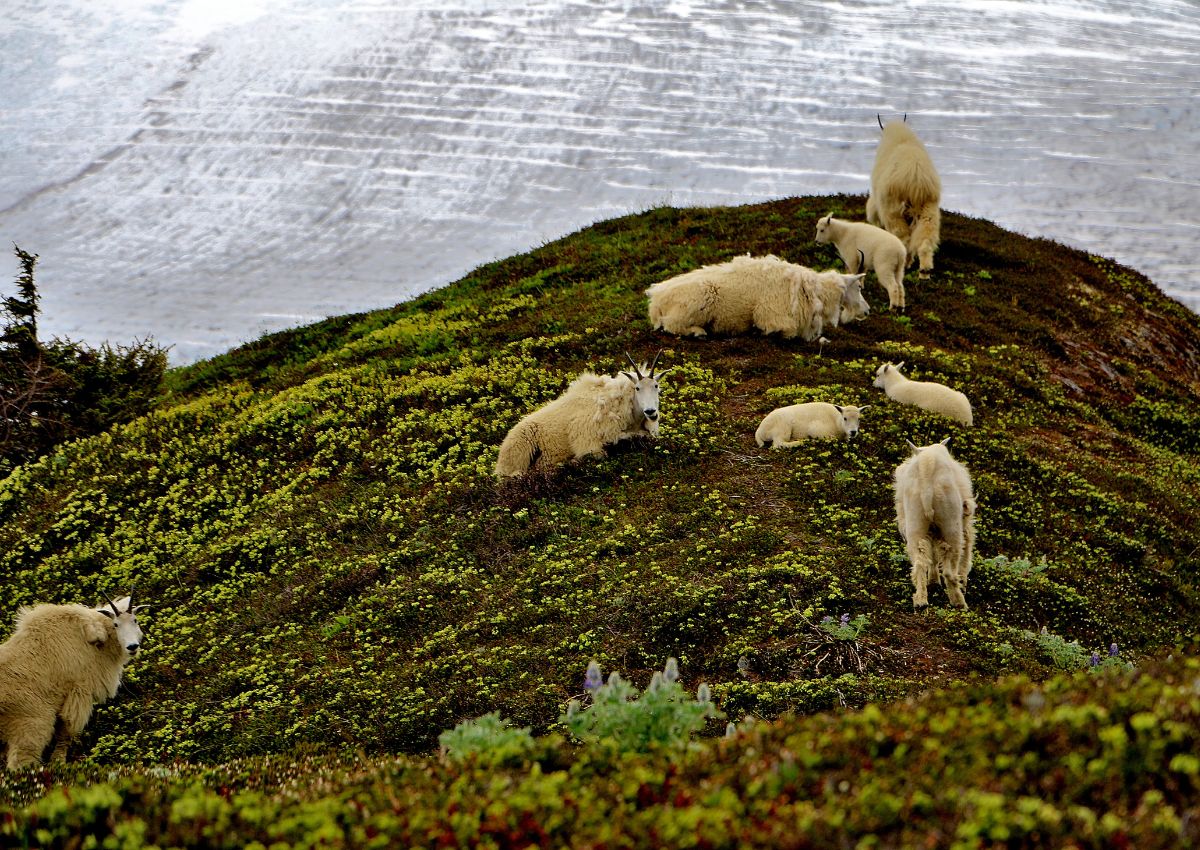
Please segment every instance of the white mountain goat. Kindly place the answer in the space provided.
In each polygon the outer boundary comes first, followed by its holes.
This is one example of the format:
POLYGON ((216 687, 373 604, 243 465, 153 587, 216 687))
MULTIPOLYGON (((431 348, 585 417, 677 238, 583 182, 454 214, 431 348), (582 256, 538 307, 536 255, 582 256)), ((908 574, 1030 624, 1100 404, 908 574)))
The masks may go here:
POLYGON ((906 262, 906 249, 904 243, 897 237, 883 229, 864 222, 850 222, 835 218, 830 214, 818 220, 815 237, 815 241, 821 244, 833 243, 850 273, 874 271, 880 283, 888 294, 890 308, 905 309, 904 273, 906 262))
POLYGON ((661 349, 647 367, 638 365, 626 354, 635 372, 620 372, 621 377, 599 376, 587 371, 577 377, 558 398, 521 419, 510 431, 501 444, 494 474, 501 478, 517 476, 527 472, 537 463, 556 466, 570 459, 601 454, 605 446, 627 438, 642 436, 656 437, 659 429, 659 380, 672 369, 655 373, 661 349))
POLYGON ((741 256, 724 263, 706 266, 652 285, 645 292, 649 299, 649 317, 653 327, 678 335, 705 336, 709 330, 719 333, 743 333, 754 327, 766 334, 778 332, 788 339, 801 336, 810 342, 820 336, 826 326, 832 327, 866 316, 870 309, 861 293, 861 283, 865 275, 844 275, 836 271, 818 272, 769 255, 764 257, 741 256))
POLYGON ((147 606, 133 605, 131 597, 123 597, 114 602, 105 597, 107 604, 95 609, 76 604, 62 605, 44 604, 19 609, 13 634, 0 647, 0 739, 7 743, 7 766, 10 771, 39 763, 46 748, 56 736, 56 722, 61 720, 52 761, 65 761, 68 746, 89 721, 94 705, 115 697, 125 665, 139 652, 143 637, 135 613, 147 606))
POLYGON ((892 121, 885 128, 877 116, 883 134, 878 146, 871 176, 870 192, 866 205, 866 218, 869 223, 881 226, 904 242, 910 263, 919 257, 919 278, 928 278, 933 268, 933 255, 940 241, 940 207, 941 185, 939 176, 927 151, 921 141, 903 121, 892 121))
POLYGON ((860 416, 870 405, 859 406, 840 406, 823 402, 812 402, 780 407, 767 414, 755 433, 756 442, 760 447, 787 448, 799 445, 803 440, 811 438, 853 438, 859 432, 860 416))
POLYGON ((875 387, 882 388, 889 397, 901 403, 914 405, 956 420, 965 425, 973 425, 972 408, 967 396, 942 384, 932 382, 912 381, 900 372, 905 362, 895 365, 887 362, 877 369, 873 383, 875 387))
POLYGON ((911 576, 914 587, 913 608, 920 611, 928 606, 928 586, 934 577, 945 585, 951 606, 967 609, 965 594, 975 541, 974 520, 976 505, 968 470, 951 456, 946 446, 948 438, 940 443, 918 448, 910 442, 911 456, 896 468, 894 478, 896 520, 912 566, 911 576))

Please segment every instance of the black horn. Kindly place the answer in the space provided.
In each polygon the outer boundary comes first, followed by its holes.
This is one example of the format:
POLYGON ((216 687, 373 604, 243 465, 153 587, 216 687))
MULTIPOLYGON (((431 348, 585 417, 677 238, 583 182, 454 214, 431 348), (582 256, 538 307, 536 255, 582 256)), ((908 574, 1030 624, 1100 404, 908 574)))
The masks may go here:
POLYGON ((637 363, 635 363, 631 357, 628 352, 624 352, 627 359, 631 364, 638 379, 640 380, 645 376, 643 376, 637 363))
POLYGON ((652 361, 649 370, 649 376, 652 377, 654 376, 656 366, 662 353, 662 349, 659 349, 652 361))
POLYGON ((112 609, 114 618, 119 616, 120 612, 115 604, 107 595, 103 590, 100 590, 101 595, 112 609))
POLYGON ((881 130, 885 129, 883 124, 879 113, 877 113, 877 121, 879 125, 881 130))

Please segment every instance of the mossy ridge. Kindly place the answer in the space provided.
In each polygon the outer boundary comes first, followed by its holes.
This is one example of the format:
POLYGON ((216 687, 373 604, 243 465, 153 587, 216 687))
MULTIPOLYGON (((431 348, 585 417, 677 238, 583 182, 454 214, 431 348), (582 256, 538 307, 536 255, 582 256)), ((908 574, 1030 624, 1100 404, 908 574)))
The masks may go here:
POLYGON ((405 305, 280 334, 171 375, 175 393, 156 413, 17 470, 0 487, 0 603, 90 598, 98 588, 133 583, 157 604, 147 618, 147 647, 119 700, 98 710, 82 749, 118 758, 221 760, 308 744, 421 751, 458 719, 497 708, 521 725, 547 729, 591 657, 636 678, 679 656, 686 675, 720 686, 742 686, 741 658, 765 690, 822 692, 829 682, 803 671, 794 637, 811 618, 847 612, 872 614, 868 639, 887 653, 855 700, 919 689, 949 677, 1017 670, 1044 676, 1050 665, 1022 642, 1021 630, 1047 628, 1097 648, 1117 641, 1128 654, 1148 653, 1197 633, 1199 529, 1182 519, 1200 500, 1200 478, 1191 445, 1163 438, 1172 410, 1191 417, 1200 327, 1134 273, 1087 255, 949 213, 934 280, 909 283, 913 308, 905 323, 887 309, 833 332, 826 347, 752 336, 678 340, 648 330, 642 289, 665 276, 742 253, 772 253, 819 268, 836 264, 832 251, 810 241, 815 221, 832 202, 853 211, 861 197, 789 199, 737 209, 658 209, 597 225, 524 255, 482 267, 463 280, 405 305), (912 616, 907 562, 892 520, 890 474, 905 454, 904 439, 928 443, 946 437, 975 474, 980 496, 979 555, 1045 556, 1054 569, 1038 579, 979 572, 965 617, 912 616), (621 445, 602 457, 498 487, 489 473, 505 430, 585 368, 607 373, 660 347, 679 369, 665 380, 663 436, 656 445, 621 445), (858 439, 763 453, 752 433, 780 387, 819 389, 850 403, 873 403, 858 439), (963 386, 979 409, 974 429, 889 401, 869 384, 876 365, 906 359, 910 375, 963 386), (1134 398, 1161 414, 1140 430, 1127 413, 1134 398), (1080 364, 1061 360, 1074 345, 1093 353, 1080 364))

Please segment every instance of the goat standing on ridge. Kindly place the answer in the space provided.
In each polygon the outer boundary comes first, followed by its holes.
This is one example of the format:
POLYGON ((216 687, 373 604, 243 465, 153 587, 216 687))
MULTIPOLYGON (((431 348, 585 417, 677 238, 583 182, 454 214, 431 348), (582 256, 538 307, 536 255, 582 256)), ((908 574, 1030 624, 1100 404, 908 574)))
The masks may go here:
POLYGON ((0 739, 7 743, 7 768, 12 770, 40 763, 45 748, 55 739, 52 761, 65 761, 68 746, 89 721, 94 705, 115 697, 125 665, 137 655, 143 638, 135 613, 146 606, 134 606, 130 595, 114 602, 105 595, 106 605, 93 609, 78 604, 62 605, 45 604, 19 608, 14 633, 0 647, 0 739), (56 740, 56 723, 62 721, 56 740))

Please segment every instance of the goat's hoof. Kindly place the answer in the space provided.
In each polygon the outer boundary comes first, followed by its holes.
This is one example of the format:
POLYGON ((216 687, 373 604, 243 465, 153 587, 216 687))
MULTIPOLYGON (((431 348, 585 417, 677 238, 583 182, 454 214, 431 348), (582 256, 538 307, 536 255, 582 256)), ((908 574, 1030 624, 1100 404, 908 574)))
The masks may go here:
POLYGON ((927 611, 930 605, 926 604, 914 604, 913 609, 915 613, 921 613, 927 611))

